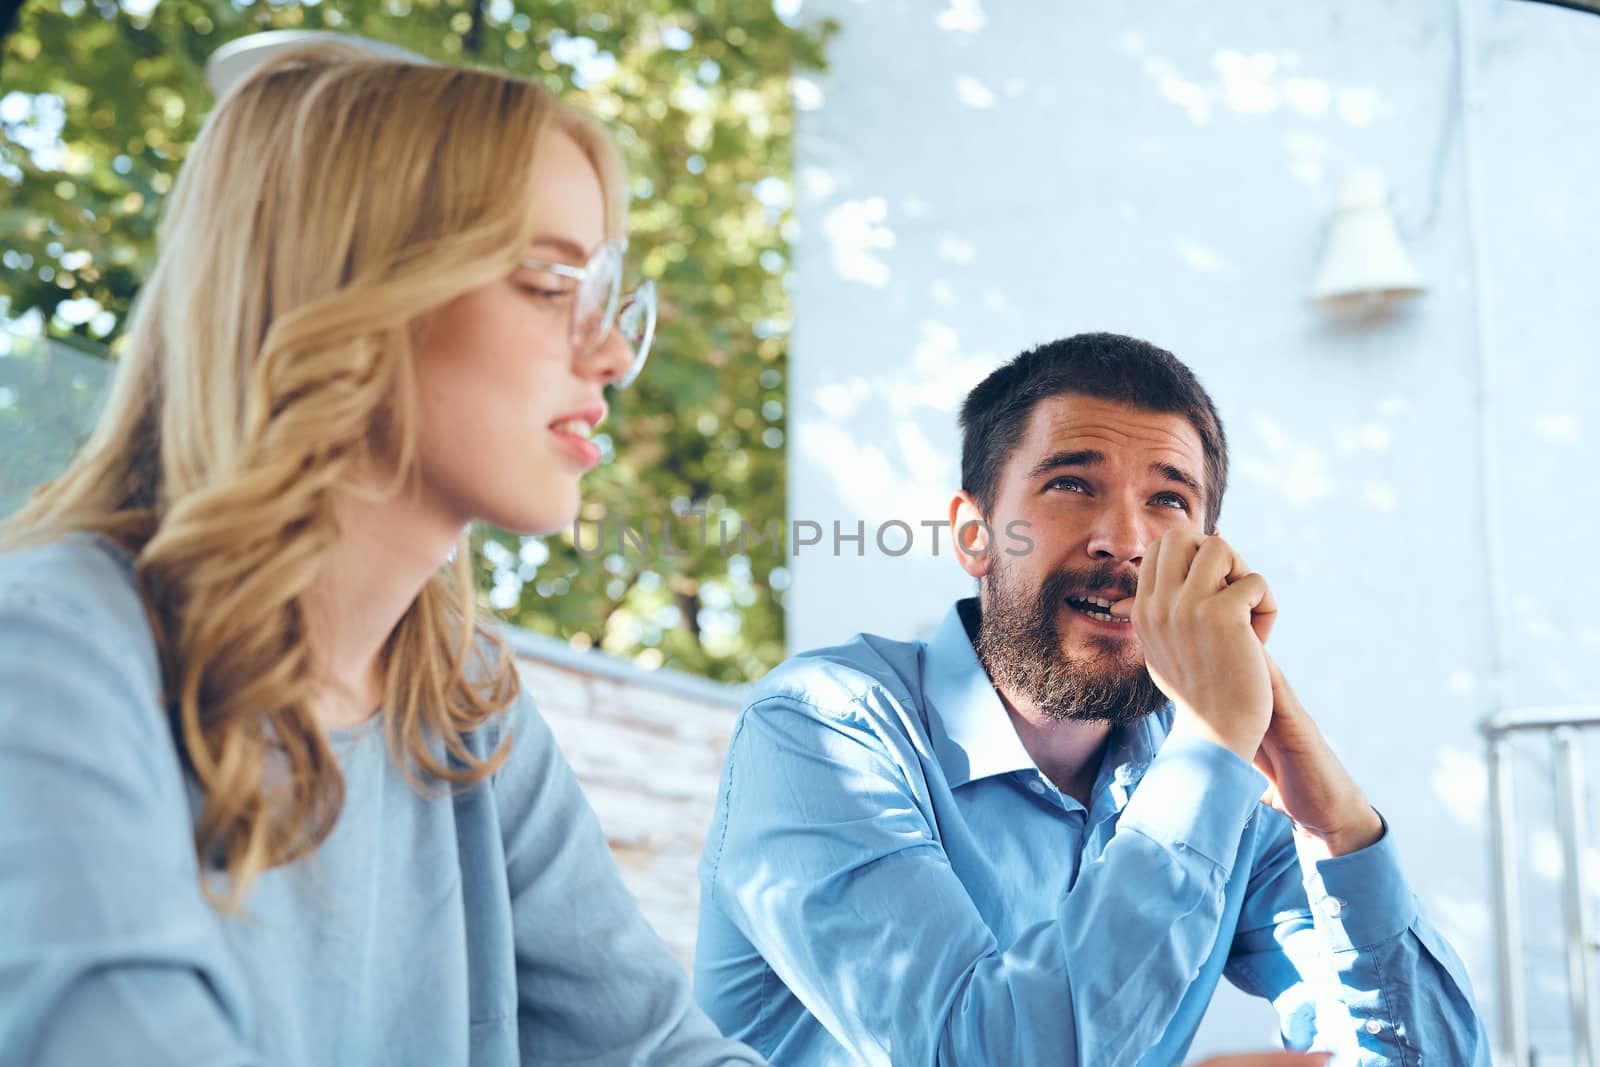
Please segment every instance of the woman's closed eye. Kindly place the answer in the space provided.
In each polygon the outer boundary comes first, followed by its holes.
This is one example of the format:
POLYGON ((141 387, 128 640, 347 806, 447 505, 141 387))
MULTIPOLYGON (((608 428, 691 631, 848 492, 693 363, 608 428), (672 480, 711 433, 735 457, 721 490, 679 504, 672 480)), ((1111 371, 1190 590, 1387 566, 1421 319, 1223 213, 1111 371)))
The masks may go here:
POLYGON ((537 271, 528 271, 518 276, 515 283, 519 289, 532 296, 546 300, 558 300, 572 296, 577 289, 573 280, 549 272, 537 271))

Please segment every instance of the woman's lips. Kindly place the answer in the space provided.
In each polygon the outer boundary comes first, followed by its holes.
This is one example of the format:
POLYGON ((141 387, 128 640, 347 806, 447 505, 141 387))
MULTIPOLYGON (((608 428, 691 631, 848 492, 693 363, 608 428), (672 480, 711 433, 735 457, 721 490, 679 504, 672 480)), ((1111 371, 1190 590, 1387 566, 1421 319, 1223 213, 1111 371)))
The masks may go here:
POLYGON ((550 431, 565 450, 586 470, 594 467, 600 462, 601 454, 599 446, 587 438, 568 431, 556 429, 552 427, 550 431))

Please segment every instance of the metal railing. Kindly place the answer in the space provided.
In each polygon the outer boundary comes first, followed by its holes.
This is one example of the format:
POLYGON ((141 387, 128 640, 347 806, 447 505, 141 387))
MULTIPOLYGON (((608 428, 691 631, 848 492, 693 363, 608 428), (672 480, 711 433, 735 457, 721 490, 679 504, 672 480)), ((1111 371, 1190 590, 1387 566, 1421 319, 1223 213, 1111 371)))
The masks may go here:
POLYGON ((1596 1027, 1594 1007, 1594 950, 1600 947, 1593 935, 1583 868, 1583 851, 1587 838, 1587 809, 1580 730, 1600 726, 1600 705, 1509 709, 1490 717, 1481 727, 1488 746, 1492 861, 1495 893, 1496 956, 1499 974, 1500 1052, 1495 1061, 1503 1067, 1532 1067, 1527 1020, 1522 954, 1523 950, 1512 734, 1546 733, 1551 745, 1557 826, 1562 856, 1562 892, 1574 1067, 1599 1067, 1600 1030, 1596 1027))

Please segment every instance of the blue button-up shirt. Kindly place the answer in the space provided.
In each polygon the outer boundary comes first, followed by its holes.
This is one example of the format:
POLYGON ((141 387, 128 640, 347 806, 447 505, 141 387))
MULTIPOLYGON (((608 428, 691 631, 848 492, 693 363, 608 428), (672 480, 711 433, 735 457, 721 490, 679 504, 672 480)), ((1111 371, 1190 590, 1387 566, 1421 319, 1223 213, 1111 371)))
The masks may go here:
POLYGON ((1172 1065, 1182 1061, 1221 976, 1275 1004, 1287 1047, 1340 1049, 1351 1064, 1489 1065, 1488 1048, 1462 962, 1420 912, 1399 869, 1390 835, 1361 852, 1319 861, 1299 858, 1288 819, 1260 803, 1266 778, 1235 753, 1198 739, 1167 738, 1170 710, 1112 732, 1087 809, 1044 778, 1028 755, 971 644, 961 611, 977 612, 971 600, 955 607, 931 642, 898 642, 870 635, 788 660, 757 687, 733 736, 701 869, 702 903, 696 970, 697 997, 716 1023, 783 1067, 858 1064, 1172 1065))

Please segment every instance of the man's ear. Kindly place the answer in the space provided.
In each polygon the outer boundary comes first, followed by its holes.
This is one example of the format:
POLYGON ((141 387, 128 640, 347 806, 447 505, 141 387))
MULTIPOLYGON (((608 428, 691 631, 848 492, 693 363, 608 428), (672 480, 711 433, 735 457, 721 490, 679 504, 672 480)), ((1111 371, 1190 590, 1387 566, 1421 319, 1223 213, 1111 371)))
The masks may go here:
POLYGON ((950 523, 958 563, 969 576, 975 579, 981 579, 987 576, 990 570, 995 542, 994 534, 987 522, 983 510, 973 496, 965 490, 959 490, 951 500, 949 509, 950 523))

